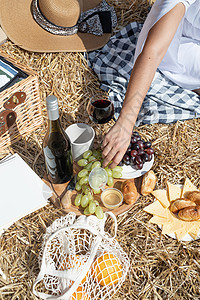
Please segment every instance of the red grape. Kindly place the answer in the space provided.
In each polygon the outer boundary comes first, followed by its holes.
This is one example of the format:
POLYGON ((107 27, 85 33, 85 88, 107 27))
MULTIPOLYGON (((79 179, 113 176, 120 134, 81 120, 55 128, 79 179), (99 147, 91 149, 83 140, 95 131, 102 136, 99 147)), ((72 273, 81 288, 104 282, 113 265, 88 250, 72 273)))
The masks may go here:
POLYGON ((143 164, 142 159, 138 154, 135 159, 136 160, 136 164, 141 164, 142 162, 143 164))
POLYGON ((135 131, 135 132, 132 133, 132 136, 139 136, 139 133, 135 131))
POLYGON ((131 144, 133 144, 137 142, 138 141, 136 136, 132 136, 134 137, 131 137, 131 144))
MULTIPOLYGON (((144 150, 143 149, 139 149, 137 152, 139 156, 143 155, 144 154, 144 150)), ((133 150, 132 149, 132 151, 133 151, 133 150)))
POLYGON ((131 154, 131 157, 135 157, 138 153, 136 150, 132 150, 130 154, 131 154))
POLYGON ((138 141, 137 142, 138 146, 139 144, 140 149, 143 149, 144 145, 142 141, 140 140, 138 141))
POLYGON ((131 148, 128 148, 126 152, 126 154, 130 155, 132 151, 131 148))
POLYGON ((152 154, 149 154, 149 160, 147 161, 151 161, 153 157, 152 154))
POLYGON ((131 157, 130 161, 130 165, 133 166, 136 164, 135 159, 135 157, 131 157))
POLYGON ((152 148, 148 148, 144 150, 146 151, 145 152, 148 154, 154 154, 154 149, 152 148))
POLYGON ((136 136, 136 141, 140 141, 141 139, 141 137, 140 136, 136 136))
POLYGON ((151 147, 151 142, 149 141, 145 142, 144 143, 144 148, 146 149, 151 147))
POLYGON ((125 154, 123 158, 123 161, 126 162, 130 160, 130 158, 128 154, 125 154))
POLYGON ((138 144, 136 143, 132 145, 132 149, 135 150, 139 150, 140 148, 138 144))
POLYGON ((141 170, 143 167, 143 163, 139 163, 141 164, 136 164, 135 168, 139 170, 141 170))
POLYGON ((143 164, 146 162, 151 161, 154 153, 153 147, 152 149, 151 146, 152 145, 150 141, 144 141, 141 137, 139 133, 135 131, 136 132, 132 132, 130 143, 124 156, 122 160, 119 165, 131 165, 131 167, 135 167, 136 169, 140 170, 143 168, 143 164))
POLYGON ((144 162, 150 161, 149 160, 149 155, 146 153, 145 152, 142 156, 143 163, 144 162))

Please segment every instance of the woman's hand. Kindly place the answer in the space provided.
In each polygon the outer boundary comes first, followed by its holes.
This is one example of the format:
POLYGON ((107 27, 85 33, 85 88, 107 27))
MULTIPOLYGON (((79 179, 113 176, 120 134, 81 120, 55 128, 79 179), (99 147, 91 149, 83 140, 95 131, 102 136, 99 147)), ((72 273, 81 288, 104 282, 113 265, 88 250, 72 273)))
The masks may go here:
POLYGON ((119 163, 122 159, 130 143, 131 136, 132 132, 132 126, 127 122, 123 122, 119 119, 106 135, 103 142, 102 147, 103 151, 102 154, 104 159, 103 163, 103 167, 106 167, 111 160, 112 162, 109 167, 112 168, 119 164, 119 163))

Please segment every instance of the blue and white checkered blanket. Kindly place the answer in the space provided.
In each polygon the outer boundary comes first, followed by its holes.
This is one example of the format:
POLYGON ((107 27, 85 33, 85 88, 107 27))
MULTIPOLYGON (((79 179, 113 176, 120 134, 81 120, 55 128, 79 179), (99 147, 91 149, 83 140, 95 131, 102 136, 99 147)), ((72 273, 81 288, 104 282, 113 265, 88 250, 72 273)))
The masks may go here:
MULTIPOLYGON (((118 118, 121 110, 131 72, 133 67, 134 55, 137 41, 142 25, 136 22, 133 22, 128 25, 111 38, 107 44, 102 48, 88 53, 88 63, 97 75, 101 83, 101 88, 109 93, 110 98, 113 100, 115 108, 115 117, 118 118)), ((195 93, 189 90, 183 89, 171 81, 158 70, 157 69, 154 79, 144 100, 135 125, 138 126, 143 124, 164 123, 171 123, 176 121, 196 118, 200 118, 200 97, 195 93)))

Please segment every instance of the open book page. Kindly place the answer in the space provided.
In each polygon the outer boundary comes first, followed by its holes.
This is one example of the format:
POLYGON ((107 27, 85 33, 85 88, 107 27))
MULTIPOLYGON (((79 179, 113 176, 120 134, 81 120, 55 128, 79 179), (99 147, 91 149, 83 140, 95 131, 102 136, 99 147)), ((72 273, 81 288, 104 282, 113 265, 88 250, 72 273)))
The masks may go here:
POLYGON ((13 154, 0 161, 0 233, 11 225, 16 221, 25 216, 43 207, 47 204, 48 200, 52 195, 52 191, 40 178, 25 162, 18 154, 13 154))

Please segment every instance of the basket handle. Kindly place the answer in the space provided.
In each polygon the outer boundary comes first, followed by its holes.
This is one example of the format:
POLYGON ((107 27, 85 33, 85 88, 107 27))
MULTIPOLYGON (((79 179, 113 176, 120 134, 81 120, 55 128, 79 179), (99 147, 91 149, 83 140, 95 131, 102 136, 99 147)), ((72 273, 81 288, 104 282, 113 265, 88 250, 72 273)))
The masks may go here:
POLYGON ((17 106, 21 104, 25 101, 26 97, 26 94, 23 92, 16 92, 4 103, 3 107, 6 109, 13 109, 17 106))
POLYGON ((7 132, 8 129, 16 122, 17 116, 16 112, 12 110, 15 108, 15 107, 21 104, 25 101, 26 97, 26 94, 23 92, 16 92, 3 104, 4 110, 0 112, 0 136, 7 132))
POLYGON ((4 110, 0 112, 0 136, 4 134, 15 122, 17 118, 17 115, 15 111, 9 110, 4 110))

